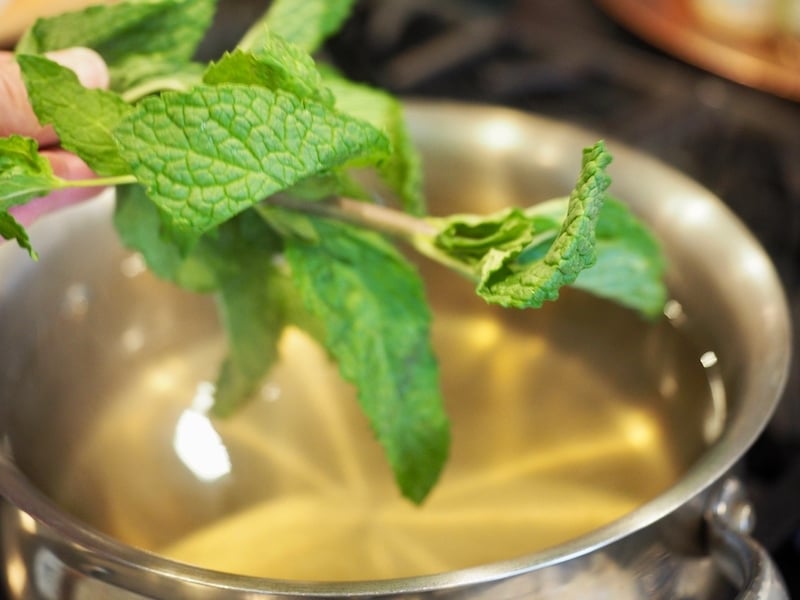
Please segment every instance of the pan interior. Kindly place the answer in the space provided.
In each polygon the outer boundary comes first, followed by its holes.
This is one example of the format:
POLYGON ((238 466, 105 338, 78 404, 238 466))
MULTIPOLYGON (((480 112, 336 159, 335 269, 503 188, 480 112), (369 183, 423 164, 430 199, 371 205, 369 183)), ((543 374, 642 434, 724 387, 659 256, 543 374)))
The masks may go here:
POLYGON ((297 330, 288 330, 281 340, 282 362, 271 372, 257 398, 233 418, 217 422, 206 415, 212 382, 224 350, 211 298, 181 293, 142 269, 140 260, 117 247, 105 221, 98 219, 79 235, 51 248, 4 300, 3 317, 2 378, 6 432, 15 461, 38 487, 81 521, 128 544, 196 565, 242 574, 301 580, 368 580, 436 573, 520 556, 554 546, 614 521, 668 489, 719 434, 725 410, 713 367, 704 367, 690 330, 665 317, 653 324, 610 304, 571 290, 542 310, 519 312, 488 307, 472 295, 469 282, 426 262, 420 262, 434 309, 434 334, 453 431, 452 454, 440 485, 420 509, 399 498, 381 451, 359 411, 355 395, 314 342, 297 330))

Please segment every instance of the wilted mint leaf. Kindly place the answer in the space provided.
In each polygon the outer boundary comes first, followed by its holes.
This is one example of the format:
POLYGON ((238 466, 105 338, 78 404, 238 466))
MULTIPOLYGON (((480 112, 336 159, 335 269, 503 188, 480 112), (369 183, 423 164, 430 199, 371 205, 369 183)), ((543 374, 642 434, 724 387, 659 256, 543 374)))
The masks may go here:
POLYGON ((131 111, 131 107, 114 94, 105 90, 84 88, 73 71, 43 57, 28 55, 18 55, 18 60, 33 108, 42 124, 53 124, 62 147, 77 154, 99 175, 121 175, 129 172, 129 167, 120 157, 111 132, 123 117, 131 111), (59 93, 53 93, 54 86, 59 89, 59 93))
POLYGON ((0 138, 0 212, 6 212, 11 206, 23 204, 33 198, 45 195, 49 192, 59 187, 60 181, 53 173, 50 163, 38 153, 38 143, 33 139, 20 136, 11 136, 6 138, 0 138))
POLYGON ((342 223, 280 213, 279 209, 273 209, 274 218, 307 220, 318 231, 317 244, 289 238, 285 250, 295 284, 307 308, 323 324, 325 345, 338 362, 343 377, 357 386, 359 401, 387 455, 400 488, 408 498, 420 503, 437 480, 448 452, 449 430, 441 399, 437 364, 430 344, 429 313, 419 277, 400 255, 379 236, 342 223))
POLYGON ((316 51, 324 40, 337 31, 349 15, 355 0, 305 0, 301 2, 294 0, 273 0, 267 13, 250 31, 240 43, 240 47, 247 50, 257 48, 263 44, 262 37, 270 30, 309 53, 316 51))
POLYGON ((102 55, 112 71, 112 82, 117 79, 117 70, 125 71, 125 62, 135 56, 145 55, 162 60, 185 62, 190 60, 211 22, 216 8, 216 0, 130 0, 112 4, 99 5, 49 18, 40 19, 27 31, 16 48, 19 53, 36 54, 76 46, 86 46, 94 49, 102 55))
POLYGON ((510 208, 489 216, 467 215, 454 215, 442 220, 444 225, 436 237, 436 246, 450 257, 470 266, 478 267, 488 253, 493 249, 515 254, 519 253, 533 242, 535 233, 534 222, 521 208, 510 208))
MULTIPOLYGON (((636 218, 625 204, 607 196, 601 208, 595 232, 595 249, 597 258, 594 265, 582 271, 571 285, 636 310, 647 317, 655 317, 662 313, 667 294, 664 279, 665 263, 659 245, 645 225, 636 218)), ((530 220, 536 233, 531 242, 517 258, 519 263, 527 263, 543 258, 559 232, 568 207, 568 198, 551 200, 526 209, 525 213, 530 220)))
POLYGON ((151 198, 169 217, 177 228, 204 232, 275 192, 282 190, 310 176, 336 167, 356 156, 373 153, 376 148, 385 148, 389 144, 379 131, 365 123, 338 113, 321 104, 286 93, 253 86, 222 85, 197 87, 191 93, 165 93, 160 97, 147 97, 115 131, 122 153, 151 198))
POLYGON ((336 105, 341 111, 365 120, 386 133, 392 145, 392 151, 378 166, 379 173, 388 186, 400 199, 406 211, 418 215, 425 214, 425 203, 423 191, 421 161, 409 135, 402 106, 399 100, 385 92, 346 80, 328 72, 323 80, 336 97, 336 105))
POLYGON ((520 252, 497 249, 490 250, 481 264, 477 292, 482 297, 490 303, 520 308, 541 306, 544 302, 557 298, 560 287, 571 284, 582 270, 595 263, 594 232, 599 212, 605 197, 605 191, 611 181, 604 171, 611 159, 601 141, 593 146, 584 150, 582 167, 578 182, 570 196, 567 214, 559 232, 544 256, 540 259, 523 263, 517 261, 520 252))

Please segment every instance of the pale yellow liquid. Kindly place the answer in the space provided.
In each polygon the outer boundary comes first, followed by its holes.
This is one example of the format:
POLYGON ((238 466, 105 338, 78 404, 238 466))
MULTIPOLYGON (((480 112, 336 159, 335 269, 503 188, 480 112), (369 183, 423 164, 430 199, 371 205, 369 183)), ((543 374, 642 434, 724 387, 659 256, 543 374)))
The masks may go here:
POLYGON ((713 417, 707 376, 696 351, 669 324, 648 325, 629 313, 576 294, 538 312, 487 311, 479 303, 464 303, 461 289, 438 303, 434 340, 442 360, 444 390, 453 424, 452 455, 439 485, 421 508, 400 498, 381 451, 356 406, 353 390, 342 382, 323 352, 300 331, 289 329, 280 343, 284 361, 271 373, 260 396, 235 418, 210 422, 222 442, 204 441, 209 423, 192 406, 225 350, 219 338, 159 357, 118 386, 115 398, 62 470, 53 495, 65 507, 94 526, 126 542, 192 564, 240 574, 304 580, 365 580, 435 573, 516 557, 564 542, 617 519, 668 488, 704 447, 703 424, 713 417), (227 457, 213 481, 204 481, 175 450, 176 432, 188 411, 201 426, 195 438, 205 466, 227 457))

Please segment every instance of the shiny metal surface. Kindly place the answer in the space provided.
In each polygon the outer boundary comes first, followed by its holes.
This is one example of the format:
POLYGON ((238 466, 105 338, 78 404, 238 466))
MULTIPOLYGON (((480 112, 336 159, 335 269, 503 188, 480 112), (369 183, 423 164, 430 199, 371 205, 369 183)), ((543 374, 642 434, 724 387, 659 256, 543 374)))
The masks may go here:
MULTIPOLYGON (((2 533, 9 587, 17 598, 177 598, 393 597, 404 598, 719 598, 730 592, 708 555, 709 543, 700 536, 708 496, 754 440, 771 416, 786 376, 789 342, 788 316, 782 292, 768 259, 743 227, 712 195, 681 175, 612 141, 614 192, 654 227, 668 250, 670 290, 694 323, 694 335, 715 352, 728 397, 717 441, 684 464, 684 473, 674 484, 618 520, 571 541, 518 558, 433 575, 378 581, 321 584, 270 580, 222 574, 176 563, 119 543, 58 510, 14 465, 12 459, 37 465, 37 477, 44 481, 58 476, 48 472, 48 448, 69 447, 69 432, 54 425, 75 421, 103 407, 102 387, 131 365, 118 359, 125 348, 137 345, 137 337, 127 330, 126 310, 138 311, 156 325, 147 343, 169 345, 169 327, 193 315, 192 326, 181 329, 188 345, 211 334, 216 327, 211 305, 203 299, 190 300, 162 284, 125 285, 118 268, 125 257, 109 227, 110 203, 104 200, 42 223, 34 239, 44 260, 33 266, 11 247, 0 252, 2 338, 0 342, 2 389, 19 391, 3 395, 0 412, 7 449, 15 453, 0 461, 0 490, 10 503, 3 511, 2 533), (88 368, 83 353, 92 343, 91 336, 69 336, 59 370, 85 372, 90 391, 83 394, 81 412, 64 406, 58 410, 22 409, 13 404, 25 391, 26 352, 45 331, 32 329, 27 316, 54 311, 80 317, 95 295, 107 295, 101 321, 126 343, 107 347, 88 368), (29 442, 20 447, 24 410, 29 410, 29 442), (85 284, 110 278, 119 282, 110 288, 85 284), (36 444, 37 426, 48 433, 47 443, 36 444)), ((582 147, 595 140, 591 133, 521 113, 477 106, 411 103, 408 110, 413 133, 425 156, 433 212, 453 209, 439 205, 439 198, 456 198, 459 209, 484 212, 564 194, 573 183, 582 147)), ((672 445, 698 444, 682 427, 675 427, 672 445)), ((55 374, 44 384, 57 393, 61 380, 55 374)))
POLYGON ((752 507, 747 500, 745 492, 740 482, 734 479, 729 479, 719 486, 710 499, 707 519, 710 526, 711 550, 720 567, 741 591, 739 597, 743 600, 789 600, 782 578, 764 549, 750 538, 754 525, 752 507))

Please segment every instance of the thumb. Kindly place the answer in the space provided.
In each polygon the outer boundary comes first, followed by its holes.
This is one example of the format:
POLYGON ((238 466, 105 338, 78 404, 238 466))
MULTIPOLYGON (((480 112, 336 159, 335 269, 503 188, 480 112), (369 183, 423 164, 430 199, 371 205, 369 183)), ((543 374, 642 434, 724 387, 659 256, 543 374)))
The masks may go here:
MULTIPOLYGON (((4 52, 0 57, 0 137, 16 134, 35 138, 43 146, 57 143, 57 136, 51 127, 41 127, 30 105, 18 65, 11 59, 12 55, 4 52)), ((90 88, 107 87, 109 80, 108 70, 102 58, 95 51, 85 48, 71 48, 46 54, 48 58, 74 71, 83 85, 90 88)))

